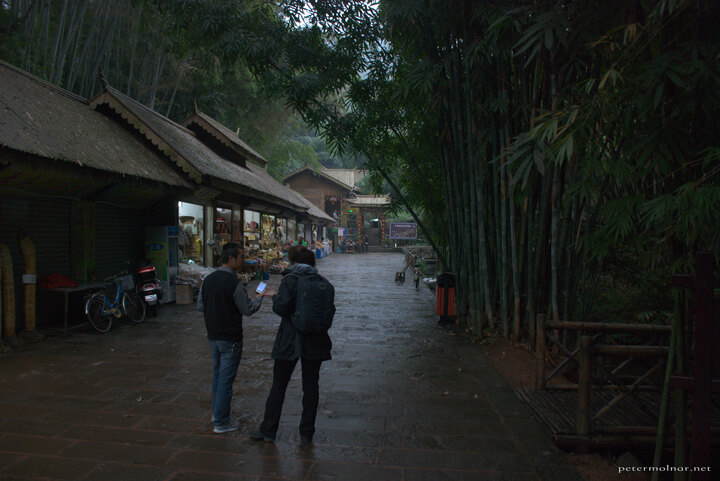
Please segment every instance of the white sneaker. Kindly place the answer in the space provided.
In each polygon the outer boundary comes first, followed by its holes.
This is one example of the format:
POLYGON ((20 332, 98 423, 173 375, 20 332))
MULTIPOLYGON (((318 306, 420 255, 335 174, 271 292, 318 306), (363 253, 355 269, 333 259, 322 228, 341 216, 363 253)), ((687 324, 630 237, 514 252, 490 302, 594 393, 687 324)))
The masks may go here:
POLYGON ((232 420, 232 419, 221 425, 215 425, 213 431, 215 433, 219 434, 239 430, 240 423, 236 420, 232 420))

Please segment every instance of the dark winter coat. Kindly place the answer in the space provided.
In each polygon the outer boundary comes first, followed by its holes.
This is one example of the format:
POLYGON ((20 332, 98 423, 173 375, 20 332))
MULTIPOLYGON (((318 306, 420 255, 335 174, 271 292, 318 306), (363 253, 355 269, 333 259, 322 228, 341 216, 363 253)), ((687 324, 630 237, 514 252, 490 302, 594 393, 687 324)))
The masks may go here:
POLYGON ((296 301, 299 276, 318 272, 315 268, 306 264, 295 264, 283 272, 283 277, 277 294, 273 296, 273 311, 281 317, 281 322, 276 337, 272 352, 272 359, 289 360, 294 360, 300 357, 311 360, 328 360, 332 358, 330 353, 332 345, 330 338, 327 333, 308 335, 300 334, 292 324, 291 318, 296 309, 296 301))

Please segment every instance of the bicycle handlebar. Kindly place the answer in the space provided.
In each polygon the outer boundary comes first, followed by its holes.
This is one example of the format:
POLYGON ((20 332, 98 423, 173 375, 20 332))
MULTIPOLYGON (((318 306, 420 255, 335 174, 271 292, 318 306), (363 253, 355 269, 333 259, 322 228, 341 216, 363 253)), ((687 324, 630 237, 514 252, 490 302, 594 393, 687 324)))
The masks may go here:
POLYGON ((123 276, 126 275, 131 274, 127 271, 123 271, 123 272, 118 273, 110 276, 104 279, 104 282, 109 282, 113 281, 118 278, 123 276))

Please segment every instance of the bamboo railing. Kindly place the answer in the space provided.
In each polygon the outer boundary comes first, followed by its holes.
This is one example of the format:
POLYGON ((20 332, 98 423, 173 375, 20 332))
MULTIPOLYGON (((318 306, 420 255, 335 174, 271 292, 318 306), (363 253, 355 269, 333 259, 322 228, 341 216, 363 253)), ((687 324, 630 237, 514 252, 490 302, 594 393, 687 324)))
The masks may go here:
MULTIPOLYGON (((578 451, 585 451, 588 446, 598 444, 592 435, 597 434, 594 425, 627 398, 643 391, 658 391, 660 386, 651 382, 663 370, 669 351, 669 346, 652 344, 671 334, 672 326, 645 324, 599 323, 560 321, 548 321, 540 314, 536 320, 536 390, 554 390, 577 391, 577 404, 575 416, 575 433, 561 433, 555 438, 559 442, 574 445, 578 451), (637 334, 651 339, 644 344, 620 345, 610 336, 617 333, 637 334), (570 368, 572 364, 577 364, 577 383, 549 383, 560 373, 570 368), (646 360, 641 374, 622 374, 624 369, 639 358, 658 359, 648 367, 646 360), (617 392, 598 409, 592 408, 593 391, 617 392), (576 345, 572 350, 560 340, 566 337, 558 335, 561 330, 577 332, 576 345), (605 366, 598 362, 601 357, 605 360, 620 358, 619 363, 611 370, 604 372, 605 366), (555 367, 550 374, 546 374, 547 359, 554 350, 555 354, 555 367), (593 382, 593 375, 597 376, 602 372, 603 382, 593 382)), ((629 438, 651 438, 648 427, 628 425, 619 429, 603 426, 602 443, 619 444, 626 443, 629 438)))

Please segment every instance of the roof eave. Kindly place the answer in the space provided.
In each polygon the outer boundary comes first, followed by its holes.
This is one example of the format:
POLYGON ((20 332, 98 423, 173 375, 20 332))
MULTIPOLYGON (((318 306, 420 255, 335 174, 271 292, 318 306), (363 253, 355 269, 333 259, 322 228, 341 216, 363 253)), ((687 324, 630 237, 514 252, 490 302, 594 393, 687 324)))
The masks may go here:
POLYGON ((267 161, 254 152, 245 148, 231 139, 224 133, 218 129, 202 116, 200 112, 196 112, 180 124, 190 129, 189 125, 195 123, 202 129, 224 145, 240 155, 243 162, 249 160, 259 165, 264 168, 267 164, 267 161))
POLYGON ((328 175, 321 171, 317 171, 313 170, 310 166, 305 166, 295 171, 290 173, 283 178, 283 182, 287 182, 291 178, 303 173, 303 172, 307 170, 314 175, 319 176, 349 191, 354 189, 341 181, 333 177, 328 175))
POLYGON ((202 174, 186 159, 168 144, 164 139, 137 116, 119 99, 107 90, 105 90, 89 101, 90 107, 97 110, 97 106, 106 105, 115 112, 132 127, 136 130, 176 164, 185 173, 194 181, 199 184, 202 183, 202 174))

